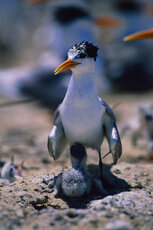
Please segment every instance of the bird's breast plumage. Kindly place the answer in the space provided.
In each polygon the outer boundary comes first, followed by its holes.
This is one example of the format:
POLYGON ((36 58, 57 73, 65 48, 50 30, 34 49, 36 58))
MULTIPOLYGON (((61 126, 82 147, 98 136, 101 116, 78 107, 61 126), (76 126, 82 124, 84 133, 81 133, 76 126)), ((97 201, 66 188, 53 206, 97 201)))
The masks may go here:
POLYGON ((71 145, 72 144, 78 142, 83 144, 89 147, 96 149, 100 148, 100 147, 102 140, 103 135, 102 132, 102 118, 104 111, 104 109, 99 100, 97 95, 93 93, 93 91, 92 90, 90 94, 86 88, 86 92, 82 92, 79 90, 75 89, 69 89, 69 91, 64 100, 61 106, 60 112, 63 125, 66 136, 66 137, 71 145))

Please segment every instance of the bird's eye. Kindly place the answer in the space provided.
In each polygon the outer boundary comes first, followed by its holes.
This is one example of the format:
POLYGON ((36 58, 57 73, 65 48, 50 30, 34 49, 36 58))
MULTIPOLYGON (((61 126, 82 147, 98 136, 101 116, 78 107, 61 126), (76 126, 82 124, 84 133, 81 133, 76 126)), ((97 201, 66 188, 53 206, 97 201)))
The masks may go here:
POLYGON ((86 54, 82 53, 79 55, 79 59, 80 57, 81 59, 86 57, 86 54))

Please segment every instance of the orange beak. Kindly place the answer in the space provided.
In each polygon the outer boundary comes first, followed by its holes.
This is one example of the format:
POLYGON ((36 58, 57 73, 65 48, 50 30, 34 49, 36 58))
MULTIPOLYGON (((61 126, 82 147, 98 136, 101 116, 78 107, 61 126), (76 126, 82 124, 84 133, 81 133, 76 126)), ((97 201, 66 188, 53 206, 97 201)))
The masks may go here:
POLYGON ((97 18, 94 20, 97 25, 103 27, 114 27, 118 28, 122 26, 123 24, 123 20, 117 18, 113 18, 108 16, 105 16, 97 18))
POLYGON ((124 41, 130 41, 135 40, 148 39, 153 38, 153 29, 149 29, 151 30, 147 30, 132 34, 128 36, 124 37, 124 41))
POLYGON ((69 57, 68 59, 55 69, 54 74, 55 72, 55 76, 56 75, 61 72, 66 71, 64 70, 75 68, 76 65, 83 64, 81 62, 77 62, 71 61, 71 60, 69 57))

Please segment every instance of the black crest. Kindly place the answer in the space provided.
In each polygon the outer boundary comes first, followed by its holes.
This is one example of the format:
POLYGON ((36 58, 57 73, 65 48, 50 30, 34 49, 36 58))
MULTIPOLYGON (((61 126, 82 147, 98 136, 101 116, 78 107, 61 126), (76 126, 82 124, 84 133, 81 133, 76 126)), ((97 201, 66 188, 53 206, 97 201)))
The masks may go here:
POLYGON ((59 7, 55 10, 54 14, 55 20, 59 22, 61 24, 65 25, 75 21, 81 18, 84 18, 89 17, 89 14, 83 9, 79 7, 75 6, 67 6, 63 7, 59 7))
POLYGON ((78 54, 78 55, 75 57, 79 59, 88 58, 93 58, 95 62, 97 57, 98 48, 91 43, 85 42, 80 42, 82 43, 78 43, 73 46, 70 50, 69 52, 71 53, 75 53, 77 50, 78 54))

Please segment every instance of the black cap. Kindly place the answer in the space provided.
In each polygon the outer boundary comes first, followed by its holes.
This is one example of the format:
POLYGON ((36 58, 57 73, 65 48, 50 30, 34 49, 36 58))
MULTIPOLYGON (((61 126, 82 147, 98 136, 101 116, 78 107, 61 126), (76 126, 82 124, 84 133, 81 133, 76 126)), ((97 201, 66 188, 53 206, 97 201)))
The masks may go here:
POLYGON ((91 43, 83 41, 83 42, 75 44, 69 51, 69 53, 73 53, 72 54, 76 52, 77 50, 78 54, 75 58, 81 59, 86 58, 93 58, 94 60, 95 61, 96 61, 98 49, 98 47, 97 47, 91 43))

